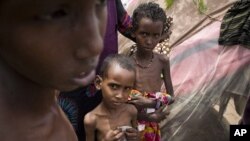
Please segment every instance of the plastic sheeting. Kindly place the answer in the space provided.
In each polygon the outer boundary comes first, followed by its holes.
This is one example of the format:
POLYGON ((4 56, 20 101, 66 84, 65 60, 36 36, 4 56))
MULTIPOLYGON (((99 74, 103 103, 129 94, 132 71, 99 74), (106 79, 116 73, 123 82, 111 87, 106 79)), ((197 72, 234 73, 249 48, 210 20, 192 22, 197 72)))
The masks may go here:
MULTIPOLYGON (((160 124, 162 128, 162 137, 163 141, 180 141, 184 140, 189 141, 229 141, 229 125, 238 123, 245 105, 247 98, 250 93, 250 50, 238 45, 232 46, 222 46, 218 45, 218 40, 220 28, 220 20, 233 2, 229 0, 220 1, 212 0, 208 4, 210 14, 206 15, 200 15, 195 12, 199 12, 195 8, 190 11, 190 4, 194 1, 190 0, 180 1, 176 0, 173 7, 165 12, 174 18, 173 34, 170 39, 170 45, 172 49, 169 55, 171 66, 171 73, 176 101, 168 108, 171 112, 167 119, 160 124), (189 6, 189 12, 187 12, 188 7, 185 6, 189 6), (211 18, 211 15, 217 19, 211 18), (196 19, 191 22, 190 19, 196 19), (184 23, 186 21, 189 23, 184 23)), ((119 43, 121 52, 127 49, 133 43, 125 38, 121 37, 119 43)), ((134 0, 128 8, 129 12, 140 3, 145 1, 134 0)), ((163 6, 163 1, 155 1, 159 3, 163 6)))
MULTIPOLYGON (((249 93, 250 71, 250 50, 238 45, 229 47, 219 46, 217 41, 219 33, 220 22, 215 22, 202 30, 173 49, 170 54, 171 64, 171 73, 175 94, 177 100, 171 107, 171 114, 167 121, 163 124, 163 131, 162 135, 170 140, 179 140, 190 139, 199 141, 208 140, 228 141, 229 134, 228 125, 230 124, 227 118, 233 118, 242 114, 249 93), (223 112, 228 108, 232 115, 223 116, 223 112), (229 103, 229 102, 230 97, 234 98, 233 108, 229 103)), ((237 124, 237 120, 231 124, 237 124)))

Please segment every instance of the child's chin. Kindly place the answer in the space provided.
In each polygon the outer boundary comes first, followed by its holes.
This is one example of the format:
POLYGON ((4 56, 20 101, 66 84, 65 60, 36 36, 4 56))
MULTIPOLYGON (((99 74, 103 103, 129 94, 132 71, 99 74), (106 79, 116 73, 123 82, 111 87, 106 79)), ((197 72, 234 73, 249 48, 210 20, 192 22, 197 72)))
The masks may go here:
POLYGON ((62 92, 66 92, 74 90, 82 86, 77 85, 73 85, 69 86, 70 85, 66 86, 63 87, 61 85, 60 87, 56 89, 62 92))

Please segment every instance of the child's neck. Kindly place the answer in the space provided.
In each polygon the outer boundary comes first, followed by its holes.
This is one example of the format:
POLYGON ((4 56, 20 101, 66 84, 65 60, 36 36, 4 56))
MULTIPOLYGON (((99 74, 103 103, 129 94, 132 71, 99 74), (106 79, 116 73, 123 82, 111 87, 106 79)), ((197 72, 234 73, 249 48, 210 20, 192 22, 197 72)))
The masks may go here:
POLYGON ((135 54, 136 57, 141 60, 148 60, 152 58, 153 52, 154 51, 148 51, 140 50, 136 49, 135 54))
POLYGON ((133 57, 134 60, 137 66, 141 68, 145 69, 150 67, 152 63, 154 58, 154 54, 152 50, 152 52, 143 52, 143 53, 139 51, 136 51, 133 57))
POLYGON ((104 102, 101 103, 102 111, 109 115, 115 115, 119 112, 116 111, 120 111, 120 109, 115 107, 113 107, 107 106, 109 105, 104 102))
POLYGON ((53 89, 46 89, 26 78, 21 75, 15 71, 1 60, 0 61, 0 110, 3 109, 7 110, 8 114, 12 115, 13 114, 14 115, 18 113, 24 113, 19 116, 21 116, 27 114, 31 115, 32 116, 39 116, 46 113, 50 110, 51 106, 52 105, 56 104, 56 91, 53 89))
MULTIPOLYGON (((60 109, 56 101, 56 91, 52 89, 46 89, 15 72, 12 68, 4 64, 0 59, 0 113, 1 111, 0 119, 0 123, 2 130, 0 128, 0 134, 3 135, 3 141, 10 140, 22 140, 20 141, 29 140, 48 140, 60 136, 61 130, 67 130, 59 127, 66 123, 65 117, 62 117, 63 113, 60 109)), ((68 134, 73 134, 73 130, 72 132, 68 134)))

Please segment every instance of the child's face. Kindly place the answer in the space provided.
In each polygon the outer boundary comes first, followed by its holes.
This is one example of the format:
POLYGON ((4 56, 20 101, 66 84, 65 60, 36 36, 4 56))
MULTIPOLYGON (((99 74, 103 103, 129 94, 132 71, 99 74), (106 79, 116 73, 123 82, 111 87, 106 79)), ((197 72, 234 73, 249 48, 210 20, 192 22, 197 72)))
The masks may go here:
POLYGON ((6 0, 1 1, 0 10, 0 56, 2 60, 16 72, 25 78, 46 87, 56 88, 60 90, 70 90, 90 82, 95 77, 94 72, 98 59, 103 47, 103 38, 106 26, 106 13, 107 15, 105 0, 6 0))
POLYGON ((136 42, 137 44, 138 50, 145 51, 153 51, 153 50, 159 42, 160 41, 160 37, 162 33, 163 29, 163 22, 161 21, 157 21, 153 22, 151 19, 144 17, 146 18, 142 18, 139 22, 138 27, 134 33, 133 32, 133 36, 136 38, 136 42))
POLYGON ((131 90, 134 86, 135 80, 135 73, 134 71, 130 71, 121 67, 118 65, 112 65, 109 69, 107 75, 107 77, 103 78, 99 84, 101 85, 99 86, 102 91, 103 97, 103 101, 111 107, 117 108, 115 107, 117 107, 128 100, 128 97, 131 90))

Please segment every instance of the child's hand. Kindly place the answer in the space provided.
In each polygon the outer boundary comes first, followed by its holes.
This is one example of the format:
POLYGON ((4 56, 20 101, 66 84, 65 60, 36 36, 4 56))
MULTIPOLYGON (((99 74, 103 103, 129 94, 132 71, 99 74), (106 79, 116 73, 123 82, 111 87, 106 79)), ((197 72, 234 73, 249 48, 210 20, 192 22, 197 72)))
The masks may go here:
POLYGON ((163 105, 165 106, 161 106, 159 109, 152 113, 148 114, 148 117, 149 121, 156 122, 158 123, 164 120, 165 119, 166 119, 170 112, 167 110, 163 110, 167 108, 167 105, 163 105))
POLYGON ((147 108, 148 107, 153 107, 150 105, 155 105, 151 103, 155 102, 151 99, 149 99, 139 95, 140 96, 131 97, 131 99, 127 102, 134 105, 135 105, 137 109, 147 108))
POLYGON ((127 141, 138 141, 139 139, 139 133, 137 129, 133 128, 129 128, 128 130, 127 128, 125 133, 127 141))
POLYGON ((172 95, 172 98, 170 102, 167 104, 169 105, 173 104, 175 101, 175 99, 172 95))
POLYGON ((124 132, 120 129, 116 129, 114 130, 110 130, 106 135, 104 138, 104 139, 101 140, 103 141, 118 141, 122 139, 123 137, 124 139, 124 132))

